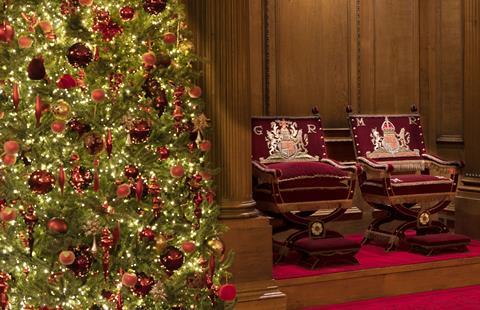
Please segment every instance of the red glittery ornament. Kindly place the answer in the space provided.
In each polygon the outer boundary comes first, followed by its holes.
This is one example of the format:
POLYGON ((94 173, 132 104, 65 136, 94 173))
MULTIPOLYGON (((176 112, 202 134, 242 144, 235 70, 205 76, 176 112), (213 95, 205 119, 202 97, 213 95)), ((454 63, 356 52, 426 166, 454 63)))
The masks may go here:
POLYGON ((156 236, 155 232, 150 228, 148 227, 146 227, 141 230, 143 231, 140 231, 139 235, 142 240, 150 242, 150 241, 154 241, 156 236))
POLYGON ((9 43, 13 40, 15 33, 14 29, 9 22, 5 21, 3 21, 0 25, 0 42, 9 43))
POLYGON ((124 168, 124 173, 125 177, 133 179, 136 179, 139 174, 139 171, 137 167, 133 165, 126 165, 124 168))
POLYGON ((132 289, 133 292, 138 295, 143 297, 147 295, 152 289, 155 283, 154 278, 150 276, 147 276, 145 273, 141 272, 136 274, 137 276, 137 282, 133 288, 132 289))
POLYGON ((94 132, 93 132, 86 134, 84 138, 84 146, 89 154, 91 155, 95 155, 103 151, 104 147, 104 142, 102 137, 98 134, 94 132))
POLYGON ((132 143, 137 144, 139 144, 147 141, 151 133, 151 123, 149 120, 145 119, 142 119, 138 120, 133 120, 132 125, 129 129, 129 133, 131 138, 132 143))
POLYGON ((80 136, 90 131, 91 131, 91 126, 82 122, 82 121, 76 118, 72 118, 74 119, 69 120, 67 124, 70 129, 75 132, 80 136))
POLYGON ((86 168, 82 166, 77 166, 73 168, 71 172, 71 176, 69 182, 72 187, 78 192, 80 193, 87 189, 92 182, 94 177, 93 176, 92 172, 86 168))
POLYGON ((163 147, 158 147, 156 150, 157 154, 158 154, 160 159, 162 160, 166 160, 169 156, 169 149, 165 146, 161 146, 163 147))
POLYGON ((161 261, 163 265, 167 270, 171 272, 181 268, 184 262, 184 256, 183 252, 172 246, 168 246, 161 258, 161 261))
POLYGON ((165 111, 165 109, 168 105, 168 102, 166 94, 167 93, 163 90, 161 90, 158 96, 154 99, 153 104, 155 109, 157 110, 159 118, 165 111))
POLYGON ((37 170, 30 175, 28 182, 30 188, 34 193, 41 194, 45 194, 49 192, 54 188, 55 182, 55 178, 50 172, 43 170, 37 170))
POLYGON ((67 58, 70 64, 75 67, 78 68, 83 68, 87 67, 89 63, 93 60, 93 54, 90 48, 85 45, 86 44, 80 43, 76 43, 70 47, 67 52, 67 58))
POLYGON ((126 6, 120 9, 120 14, 121 18, 125 21, 129 21, 133 19, 135 15, 135 11, 133 7, 129 6, 126 6))
POLYGON ((77 277, 86 277, 91 267, 93 261, 93 257, 90 251, 90 247, 83 245, 85 246, 79 246, 75 248, 71 249, 75 255, 75 261, 71 264, 66 267, 71 270, 77 277))
POLYGON ((160 13, 164 11, 166 7, 167 1, 165 0, 143 0, 143 7, 146 12, 150 14, 155 15, 160 13))

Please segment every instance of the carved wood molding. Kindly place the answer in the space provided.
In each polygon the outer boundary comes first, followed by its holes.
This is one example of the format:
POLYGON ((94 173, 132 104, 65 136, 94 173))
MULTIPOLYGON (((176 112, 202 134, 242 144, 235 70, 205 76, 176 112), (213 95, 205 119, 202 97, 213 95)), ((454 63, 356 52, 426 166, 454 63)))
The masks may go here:
POLYGON ((437 137, 436 142, 439 144, 462 144, 464 143, 464 139, 462 135, 441 135, 437 137))
POLYGON ((478 155, 480 152, 480 145, 478 142, 478 134, 480 131, 480 123, 477 118, 480 113, 480 107, 478 103, 480 102, 480 47, 478 42, 480 42, 480 4, 478 0, 465 0, 464 3, 464 113, 465 117, 464 122, 465 150, 466 172, 466 176, 480 178, 480 161, 478 155))

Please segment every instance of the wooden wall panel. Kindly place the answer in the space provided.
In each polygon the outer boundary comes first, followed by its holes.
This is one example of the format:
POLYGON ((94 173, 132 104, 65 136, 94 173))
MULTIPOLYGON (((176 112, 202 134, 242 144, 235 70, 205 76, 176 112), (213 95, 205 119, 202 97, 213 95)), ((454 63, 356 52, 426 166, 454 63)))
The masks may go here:
POLYGON ((360 54, 362 59, 360 71, 361 94, 361 113, 404 113, 408 111, 411 104, 419 102, 419 24, 418 11, 419 5, 418 0, 368 0, 361 2, 360 11, 366 10, 359 22, 362 26, 360 35, 361 45, 360 54), (366 79, 362 75, 365 71, 366 79))
POLYGON ((344 106, 350 101, 351 95, 350 79, 351 31, 350 8, 352 1, 346 0, 313 0, 291 1, 278 0, 269 2, 269 10, 272 14, 269 18, 270 26, 269 40, 274 48, 270 50, 269 60, 271 69, 270 80, 270 104, 268 113, 273 114, 303 115, 309 114, 312 106, 318 105, 326 126, 331 127, 345 126, 344 106))

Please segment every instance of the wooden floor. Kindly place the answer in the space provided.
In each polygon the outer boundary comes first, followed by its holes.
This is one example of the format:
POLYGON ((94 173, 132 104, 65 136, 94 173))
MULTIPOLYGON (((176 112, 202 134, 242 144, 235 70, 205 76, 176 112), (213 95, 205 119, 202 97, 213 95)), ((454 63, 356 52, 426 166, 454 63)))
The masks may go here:
POLYGON ((305 307, 341 303, 360 300, 418 292, 480 284, 480 256, 471 258, 463 258, 417 264, 344 272, 308 277, 280 280, 274 281, 280 291, 286 295, 287 309, 301 309, 305 307))

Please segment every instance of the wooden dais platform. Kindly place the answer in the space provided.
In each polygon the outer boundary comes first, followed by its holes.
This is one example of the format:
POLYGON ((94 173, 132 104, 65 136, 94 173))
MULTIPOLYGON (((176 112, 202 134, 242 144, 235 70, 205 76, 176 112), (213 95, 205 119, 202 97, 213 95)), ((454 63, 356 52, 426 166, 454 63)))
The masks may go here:
POLYGON ((305 307, 343 303, 380 297, 451 288, 480 284, 480 242, 473 240, 467 253, 448 253, 430 257, 401 251, 388 253, 383 253, 383 248, 372 245, 368 245, 362 248, 357 257, 361 264, 354 266, 332 266, 320 268, 316 270, 307 270, 293 264, 286 263, 275 266, 273 270, 276 285, 280 291, 286 295, 287 303, 287 309, 301 309, 305 307))

